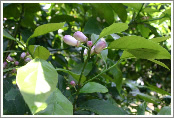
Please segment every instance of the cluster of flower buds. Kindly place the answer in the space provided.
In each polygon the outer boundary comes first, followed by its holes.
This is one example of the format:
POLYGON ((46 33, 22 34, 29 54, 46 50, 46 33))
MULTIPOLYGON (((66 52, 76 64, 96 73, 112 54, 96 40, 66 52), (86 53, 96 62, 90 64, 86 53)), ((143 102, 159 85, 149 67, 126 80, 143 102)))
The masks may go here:
POLYGON ((29 58, 25 56, 28 56, 29 54, 28 52, 26 53, 25 52, 21 53, 21 56, 20 56, 22 59, 25 59, 25 62, 28 62, 31 61, 32 59, 29 58), (26 57, 26 58, 25 57, 26 57))
POLYGON ((64 42, 69 45, 79 47, 80 45, 80 43, 85 43, 89 40, 88 39, 82 32, 78 31, 74 33, 73 37, 70 35, 65 35, 63 38, 64 42))
POLYGON ((142 20, 148 20, 149 18, 149 16, 144 16, 143 15, 142 20))
MULTIPOLYGON (((96 46, 94 45, 93 47, 93 42, 92 41, 88 41, 88 39, 82 32, 78 31, 74 33, 73 37, 70 35, 65 35, 63 38, 64 42, 69 45, 79 47, 80 45, 80 43, 87 43, 88 48, 89 47, 92 47, 91 50, 91 54, 95 53, 98 54, 106 47, 106 42, 102 40, 96 44, 96 46)), ((87 51, 89 50, 85 49, 84 51, 84 55, 87 55, 87 51)))

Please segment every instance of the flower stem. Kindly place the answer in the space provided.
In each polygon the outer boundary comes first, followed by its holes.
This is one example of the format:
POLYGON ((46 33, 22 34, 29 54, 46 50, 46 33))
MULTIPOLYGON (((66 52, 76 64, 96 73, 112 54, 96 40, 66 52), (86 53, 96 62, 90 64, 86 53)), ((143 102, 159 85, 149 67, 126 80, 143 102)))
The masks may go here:
POLYGON ((90 79, 83 84, 84 85, 89 82, 95 79, 107 71, 114 67, 120 63, 121 60, 122 62, 122 59, 119 59, 116 64, 115 64, 107 69, 106 69, 94 77, 90 79))

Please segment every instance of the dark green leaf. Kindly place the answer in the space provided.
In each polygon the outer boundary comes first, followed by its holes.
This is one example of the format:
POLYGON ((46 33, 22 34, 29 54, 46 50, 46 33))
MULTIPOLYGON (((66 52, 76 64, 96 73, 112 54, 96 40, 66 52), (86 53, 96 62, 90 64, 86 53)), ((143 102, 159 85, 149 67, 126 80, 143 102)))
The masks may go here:
POLYGON ((114 13, 111 7, 106 3, 94 3, 90 4, 94 7, 96 13, 97 12, 99 14, 99 18, 100 16, 104 18, 109 25, 113 23, 114 21, 114 13))
POLYGON ((30 44, 29 49, 31 53, 34 57, 34 58, 38 58, 42 59, 47 60, 50 55, 50 53, 45 47, 37 45, 31 45, 30 44))
POLYGON ((137 111, 137 115, 145 115, 145 110, 147 106, 145 102, 143 102, 143 103, 139 105, 137 111))
POLYGON ((24 66, 18 69, 17 72, 17 76, 16 78, 17 84, 23 97, 24 97, 25 102, 27 103, 32 113, 33 114, 34 114, 46 108, 46 106, 47 106, 45 102, 50 95, 55 89, 56 91, 56 87, 58 80, 58 75, 55 69, 51 64, 44 60, 38 58, 31 61, 24 66))
POLYGON ((135 11, 140 11, 141 7, 142 7, 142 3, 123 3, 123 5, 133 8, 135 11))
POLYGON ((74 21, 79 22, 79 19, 72 17, 74 16, 64 15, 56 15, 52 17, 50 21, 50 23, 55 23, 64 22, 67 21, 65 22, 70 22, 74 21))
POLYGON ((15 100, 15 98, 19 93, 20 92, 16 89, 12 88, 8 91, 9 92, 5 94, 5 98, 7 101, 11 100, 15 100))
POLYGON ((94 82, 89 82, 83 86, 80 90, 80 93, 92 93, 97 92, 104 93, 108 92, 108 89, 104 86, 98 83, 94 82))
POLYGON ((84 34, 92 34, 92 33, 96 34, 100 34, 101 30, 101 28, 100 28, 98 23, 96 19, 92 18, 89 18, 84 27, 84 34))
POLYGON ((150 59, 149 60, 161 66, 166 68, 166 69, 170 70, 165 64, 159 61, 150 59))
POLYGON ((3 29, 3 37, 5 37, 12 40, 16 41, 17 40, 13 37, 7 32, 3 29))
POLYGON ((108 27, 104 28, 100 34, 99 38, 101 38, 107 35, 120 32, 125 31, 128 27, 129 26, 125 23, 114 23, 108 27))
POLYGON ((126 115, 127 113, 121 108, 117 106, 113 105, 110 103, 102 100, 94 99, 92 100, 90 100, 86 102, 81 105, 80 104, 80 108, 92 111, 100 115, 126 115))
POLYGON ((120 18, 122 22, 126 22, 127 18, 127 12, 123 4, 121 3, 109 3, 109 4, 119 17, 120 18))
POLYGON ((54 91, 53 91, 46 101, 47 105, 46 109, 43 110, 38 113, 38 115, 73 115, 73 107, 71 102, 63 95, 59 89, 58 89, 54 91))
MULTIPOLYGON (((58 68, 55 70, 60 71, 62 71, 71 75, 76 81, 77 83, 80 77, 80 74, 77 74, 65 69, 58 68)), ((82 76, 81 83, 83 83, 86 79, 86 78, 83 74, 82 76)))

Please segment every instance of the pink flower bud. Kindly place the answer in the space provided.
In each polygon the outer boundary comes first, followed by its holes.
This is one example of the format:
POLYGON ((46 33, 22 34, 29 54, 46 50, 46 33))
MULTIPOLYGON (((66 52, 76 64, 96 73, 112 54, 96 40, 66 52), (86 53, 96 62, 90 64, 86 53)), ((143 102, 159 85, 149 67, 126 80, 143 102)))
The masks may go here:
POLYGON ((70 83, 73 87, 74 86, 76 85, 75 81, 71 81, 70 83))
POLYGON ((65 35, 63 38, 64 42, 69 45, 78 47, 80 45, 80 41, 78 41, 73 37, 69 35, 65 35))
POLYGON ((6 68, 7 64, 7 62, 4 62, 3 64, 3 68, 6 68))
POLYGON ((78 31, 74 33, 73 37, 79 41, 82 42, 87 42, 88 40, 88 39, 82 32, 78 31))
POLYGON ((93 46, 91 50, 91 54, 95 53, 94 52, 95 46, 93 46))
POLYGON ((28 51, 26 54, 27 56, 30 55, 28 51))
POLYGON ((26 55, 26 53, 24 52, 22 53, 21 54, 21 58, 24 59, 26 55))
POLYGON ((27 58, 26 57, 25 61, 28 62, 32 60, 33 59, 27 58))
POLYGON ((12 70, 13 74, 14 73, 18 71, 15 69, 12 70))
POLYGON ((86 48, 84 51, 84 55, 87 55, 88 50, 86 48))
POLYGON ((95 49, 94 48, 95 52, 96 54, 97 52, 97 54, 101 52, 106 46, 106 42, 105 41, 101 41, 97 43, 95 49))
POLYGON ((88 47, 91 47, 93 45, 92 41, 88 41, 87 44, 88 47))
POLYGON ((19 63, 18 61, 15 61, 15 64, 16 66, 20 64, 19 63))
POLYGON ((14 61, 12 57, 8 56, 7 59, 9 61, 14 61))

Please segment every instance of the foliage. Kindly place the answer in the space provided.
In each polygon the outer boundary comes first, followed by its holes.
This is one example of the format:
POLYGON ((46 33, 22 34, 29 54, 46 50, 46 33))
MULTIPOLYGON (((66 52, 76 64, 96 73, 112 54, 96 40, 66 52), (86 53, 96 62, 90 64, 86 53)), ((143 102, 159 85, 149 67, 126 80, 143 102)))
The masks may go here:
POLYGON ((3 88, 3 114, 8 115, 101 115, 171 115, 171 43, 171 3, 49 3, 4 3, 3 6, 3 88), (65 34, 73 36, 76 31, 80 31, 97 47, 102 40, 104 47, 99 50, 102 51, 98 53, 85 43, 82 43, 78 46, 71 46, 63 42, 65 34), (84 50, 88 50, 85 55, 84 50))

